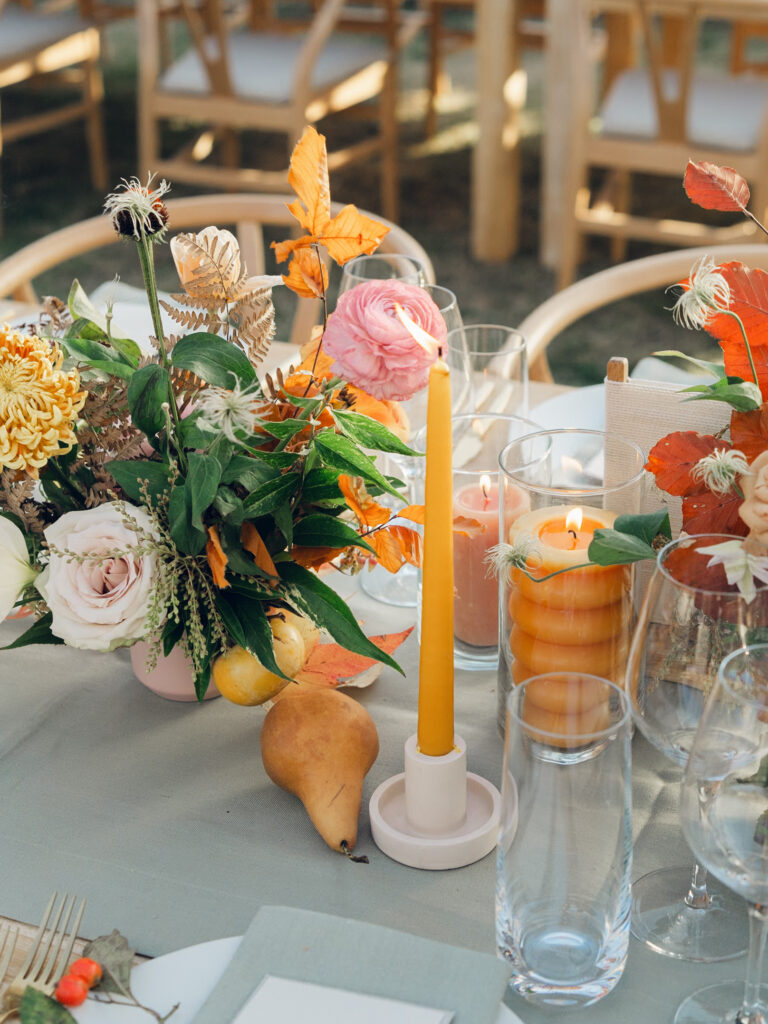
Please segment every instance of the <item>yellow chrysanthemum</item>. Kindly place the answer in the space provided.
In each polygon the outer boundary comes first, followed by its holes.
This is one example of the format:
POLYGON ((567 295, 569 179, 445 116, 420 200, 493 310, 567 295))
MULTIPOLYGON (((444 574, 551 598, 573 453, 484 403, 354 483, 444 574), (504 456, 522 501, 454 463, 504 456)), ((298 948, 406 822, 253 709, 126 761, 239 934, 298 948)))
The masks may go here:
POLYGON ((35 476, 51 457, 65 453, 76 443, 73 423, 86 398, 86 392, 79 390, 80 382, 77 370, 61 371, 63 356, 58 347, 36 337, 22 334, 0 324, 0 467, 25 471, 35 476))

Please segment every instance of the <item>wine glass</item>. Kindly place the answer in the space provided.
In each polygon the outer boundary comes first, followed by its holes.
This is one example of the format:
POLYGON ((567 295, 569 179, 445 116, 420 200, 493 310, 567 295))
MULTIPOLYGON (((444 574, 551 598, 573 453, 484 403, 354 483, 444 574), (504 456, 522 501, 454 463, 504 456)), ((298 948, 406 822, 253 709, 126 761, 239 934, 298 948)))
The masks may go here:
MULTIPOLYGON (((684 537, 667 545, 658 555, 657 566, 645 594, 628 659, 626 681, 634 720, 646 738, 662 753, 680 767, 685 767, 706 698, 715 683, 718 666, 727 653, 742 646, 755 618, 768 609, 768 588, 760 584, 754 601, 748 602, 735 586, 729 585, 721 565, 710 565, 711 556, 698 550, 733 538, 718 534, 684 537)), ((697 864, 692 868, 683 866, 663 868, 649 873, 633 883, 632 931, 635 936, 656 951, 679 959, 706 962, 729 959, 741 955, 746 947, 747 925, 743 903, 718 883, 708 884, 706 870, 697 864)))
MULTIPOLYGON (((766 786, 764 759, 768 756, 768 644, 760 643, 735 650, 722 661, 716 683, 706 703, 691 749, 682 790, 682 818, 684 834, 694 853, 710 872, 747 902, 749 917, 749 949, 745 984, 731 981, 705 987, 688 997, 678 1009, 674 1024, 768 1024, 768 987, 761 985, 762 960, 768 934, 768 790, 766 786)), ((747 630, 747 638, 768 636, 768 630, 747 630)), ((765 601, 758 615, 767 624, 765 601)))
MULTIPOLYGON (((417 607, 418 570, 407 563, 394 574, 378 565, 360 575, 360 586, 367 595, 382 602, 402 607, 417 607)), ((452 410, 454 414, 469 411, 472 407, 472 376, 466 348, 457 345, 446 349, 444 357, 451 370, 451 392, 452 410)), ((422 287, 430 295, 437 306, 449 332, 461 328, 462 320, 455 294, 449 288, 425 283, 422 287)), ((408 495, 413 501, 413 485, 420 471, 422 461, 393 453, 387 455, 385 471, 406 481, 408 495)), ((426 424, 428 388, 424 387, 409 399, 400 403, 409 423, 409 438, 413 438, 426 424)))
POLYGON ((381 280, 390 279, 423 286, 428 283, 425 265, 418 259, 409 255, 393 253, 379 253, 371 255, 360 256, 348 261, 343 267, 338 290, 339 295, 361 283, 372 280, 381 280))

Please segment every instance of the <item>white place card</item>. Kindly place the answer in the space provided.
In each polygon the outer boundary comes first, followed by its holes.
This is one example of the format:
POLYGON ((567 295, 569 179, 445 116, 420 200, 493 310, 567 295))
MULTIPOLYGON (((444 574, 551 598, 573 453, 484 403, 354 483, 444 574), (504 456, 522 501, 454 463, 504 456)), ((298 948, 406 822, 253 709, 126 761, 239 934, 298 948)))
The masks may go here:
POLYGON ((454 1012, 416 1005, 411 1003, 267 975, 237 1016, 232 1024, 283 1024, 287 1021, 311 1020, 313 1024, 338 1024, 339 1020, 363 1021, 367 1024, 421 1024, 449 1024, 454 1018, 454 1012))

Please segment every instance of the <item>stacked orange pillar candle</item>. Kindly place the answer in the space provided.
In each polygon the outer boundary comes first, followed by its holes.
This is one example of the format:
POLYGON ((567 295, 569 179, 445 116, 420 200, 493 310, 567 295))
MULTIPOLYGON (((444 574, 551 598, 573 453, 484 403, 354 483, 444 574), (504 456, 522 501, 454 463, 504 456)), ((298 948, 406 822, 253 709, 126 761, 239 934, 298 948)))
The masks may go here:
MULTIPOLYGON (((566 572, 540 582, 529 579, 521 570, 511 570, 508 600, 510 630, 509 643, 513 659, 512 674, 516 684, 532 676, 552 672, 581 672, 611 679, 620 685, 629 642, 632 621, 631 570, 629 566, 591 566, 566 572)), ((538 548, 529 560, 528 571, 540 579, 550 574, 589 561, 587 550, 596 529, 612 527, 616 516, 614 512, 592 508, 570 510, 559 505, 530 512, 517 519, 510 529, 509 541, 512 545, 521 534, 533 535, 538 548)))

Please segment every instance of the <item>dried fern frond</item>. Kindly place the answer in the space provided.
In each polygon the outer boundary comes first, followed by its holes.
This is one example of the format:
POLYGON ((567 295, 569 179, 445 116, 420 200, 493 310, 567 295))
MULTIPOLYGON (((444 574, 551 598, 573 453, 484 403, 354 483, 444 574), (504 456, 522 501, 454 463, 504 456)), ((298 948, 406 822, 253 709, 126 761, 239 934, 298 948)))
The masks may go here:
POLYGON ((258 366, 268 353, 271 341, 275 331, 275 312, 271 297, 271 289, 267 288, 249 292, 230 309, 228 315, 228 322, 232 329, 231 340, 240 346, 254 366, 258 366))
MULTIPOLYGON (((206 328, 213 331, 222 325, 222 321, 217 314, 206 309, 181 309, 161 299, 161 304, 173 321, 188 331, 196 331, 206 328)), ((171 298, 175 300, 188 297, 173 294, 171 298)))
POLYGON ((186 292, 200 304, 209 308, 217 307, 226 302, 233 302, 246 278, 246 273, 241 264, 239 245, 231 232, 209 227, 197 234, 180 234, 171 241, 171 248, 182 285, 186 292))
POLYGON ((37 481, 25 475, 19 477, 12 471, 5 469, 0 472, 0 507, 18 517, 21 521, 26 532, 42 535, 44 528, 50 522, 50 518, 47 514, 47 503, 36 500, 33 496, 37 481))

